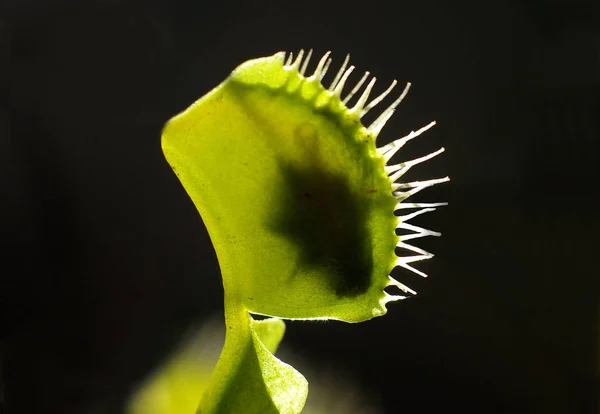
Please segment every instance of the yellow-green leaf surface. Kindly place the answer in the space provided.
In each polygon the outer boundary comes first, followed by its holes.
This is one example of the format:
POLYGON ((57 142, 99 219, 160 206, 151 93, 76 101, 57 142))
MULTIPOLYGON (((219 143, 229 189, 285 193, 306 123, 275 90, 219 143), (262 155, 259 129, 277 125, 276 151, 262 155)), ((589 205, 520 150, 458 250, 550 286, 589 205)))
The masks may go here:
POLYGON ((325 89, 318 79, 308 80, 294 68, 284 69, 283 53, 272 57, 250 61, 236 69, 225 82, 168 123, 163 132, 163 148, 167 158, 200 212, 214 245, 222 271, 226 296, 234 297, 252 313, 296 319, 326 318, 357 322, 385 313, 383 289, 389 284, 388 276, 396 261, 394 250, 398 240, 394 211, 397 201, 391 194, 390 181, 384 171, 384 159, 377 154, 373 136, 361 125, 359 115, 349 113, 339 98, 325 89))
POLYGON ((253 321, 249 315, 245 315, 250 324, 241 326, 241 330, 227 334, 224 348, 213 375, 213 379, 202 400, 198 413, 284 413, 288 414, 299 413, 304 405, 308 392, 308 385, 304 377, 290 366, 277 359, 273 354, 283 336, 285 328, 283 321, 273 318, 261 321, 253 321))
MULTIPOLYGON (((127 414, 195 414, 202 396, 209 386, 209 380, 216 361, 213 356, 213 349, 219 345, 215 327, 211 323, 200 330, 181 347, 135 391, 127 405, 127 414)), ((306 400, 307 390, 306 382, 302 376, 273 356, 284 334, 285 324, 280 318, 271 318, 260 321, 249 320, 254 334, 252 340, 253 351, 245 354, 247 360, 238 365, 243 368, 253 364, 252 369, 246 369, 247 377, 237 376, 241 383, 262 383, 275 388, 284 379, 289 383, 289 373, 297 385, 295 390, 287 388, 290 401, 280 397, 280 401, 273 403, 270 396, 263 396, 270 410, 263 412, 287 412, 276 407, 297 407, 306 400), (273 378, 273 374, 282 371, 284 375, 273 378), (257 382, 256 373, 261 373, 257 382)), ((244 393, 232 393, 227 404, 233 405, 237 399, 239 405, 244 405, 244 401, 239 400, 244 393)), ((227 359, 227 354, 221 357, 222 366, 227 359)), ((228 369, 240 371, 238 367, 230 365, 228 369)), ((210 402, 217 402, 218 398, 213 395, 210 402)), ((220 410, 224 412, 228 405, 224 403, 220 410)), ((220 391, 224 390, 228 387, 221 387, 220 391)), ((280 388, 285 389, 285 384, 280 388)))
POLYGON ((393 284, 405 292, 413 292, 389 276, 393 268, 399 266, 420 273, 408 263, 432 257, 429 253, 405 243, 407 239, 438 234, 404 223, 409 219, 438 205, 402 203, 405 199, 424 188, 447 179, 399 184, 394 182, 412 166, 435 155, 444 149, 417 160, 390 166, 385 164, 405 143, 430 126, 379 148, 375 144, 377 136, 409 88, 366 128, 360 118, 381 101, 395 84, 368 105, 367 100, 374 83, 373 78, 351 108, 347 104, 366 78, 342 98, 342 92, 353 67, 346 69, 346 61, 327 89, 321 81, 330 62, 328 53, 319 61, 311 76, 304 76, 309 60, 301 52, 295 61, 284 62, 285 53, 249 61, 238 67, 224 82, 167 123, 162 134, 162 146, 165 156, 198 209, 212 240, 222 271, 227 332, 224 349, 200 408, 201 413, 298 413, 303 406, 307 388, 305 378, 269 353, 267 342, 276 321, 263 324, 252 322, 250 313, 290 319, 334 319, 350 322, 360 322, 385 314, 387 302, 405 297, 384 292, 384 288, 393 284), (404 208, 422 208, 418 212, 397 217, 393 212, 404 208), (403 248, 418 254, 398 258, 395 248, 403 248), (396 232, 397 228, 415 232, 400 239, 396 232))

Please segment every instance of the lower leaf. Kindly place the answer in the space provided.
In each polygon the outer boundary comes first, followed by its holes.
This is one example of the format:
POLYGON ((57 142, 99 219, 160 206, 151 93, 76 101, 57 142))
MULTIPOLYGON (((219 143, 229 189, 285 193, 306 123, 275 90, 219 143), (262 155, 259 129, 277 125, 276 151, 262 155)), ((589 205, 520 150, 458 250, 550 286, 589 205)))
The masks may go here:
POLYGON ((197 414, 232 414, 236 413, 259 414, 296 414, 301 412, 308 394, 308 384, 305 378, 291 366, 276 358, 273 354, 284 334, 285 326, 282 320, 275 318, 259 321, 255 321, 246 313, 246 324, 239 324, 234 333, 232 328, 228 334, 223 351, 213 375, 209 388, 204 395, 197 414))

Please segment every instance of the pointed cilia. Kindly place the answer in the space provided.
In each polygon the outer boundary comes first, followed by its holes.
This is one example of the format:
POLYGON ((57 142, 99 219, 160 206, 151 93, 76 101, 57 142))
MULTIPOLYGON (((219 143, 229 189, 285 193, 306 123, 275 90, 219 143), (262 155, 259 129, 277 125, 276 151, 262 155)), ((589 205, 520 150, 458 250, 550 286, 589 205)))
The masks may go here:
POLYGON ((431 258, 432 254, 407 242, 419 237, 440 235, 407 222, 445 203, 407 203, 408 198, 425 188, 449 180, 445 178, 411 182, 397 182, 409 169, 442 153, 444 148, 415 160, 389 165, 393 155, 409 141, 434 126, 433 122, 391 143, 377 147, 376 138, 408 92, 410 83, 394 97, 396 81, 372 99, 376 79, 367 72, 351 80, 354 70, 347 55, 337 73, 330 69, 332 60, 328 51, 310 72, 312 51, 305 55, 302 50, 295 56, 283 53, 242 63, 225 81, 168 122, 162 133, 162 148, 167 159, 199 211, 213 243, 223 278, 227 332, 224 350, 198 412, 298 413, 307 395, 307 381, 296 371, 270 354, 283 334, 283 319, 332 319, 358 323, 386 313, 386 304, 415 292, 389 275, 398 266, 424 276, 411 263, 431 258), (367 127, 362 122, 363 116, 379 109, 385 99, 394 99, 367 127), (275 317, 260 326, 252 319, 252 314, 275 317), (396 285, 404 294, 390 294, 383 289, 396 285), (409 254, 396 257, 396 249, 405 249, 409 254), (398 210, 407 211, 405 215, 394 215, 398 210), (397 229, 409 232, 398 237, 397 229), (329 71, 331 82, 324 80, 329 71))

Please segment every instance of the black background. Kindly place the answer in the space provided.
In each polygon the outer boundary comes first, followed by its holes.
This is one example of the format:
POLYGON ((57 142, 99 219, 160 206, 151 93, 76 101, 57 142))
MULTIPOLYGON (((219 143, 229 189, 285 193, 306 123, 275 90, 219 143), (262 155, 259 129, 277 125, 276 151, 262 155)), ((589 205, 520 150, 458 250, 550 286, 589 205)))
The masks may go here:
POLYGON ((425 413, 446 410, 471 413, 586 413, 597 412, 598 364, 598 173, 600 129, 600 2, 544 0, 345 2, 209 2, 182 0, 2 1, 0 11, 0 121, 2 260, 1 309, 3 406, 6 413, 118 413, 132 386, 167 355, 190 325, 222 310, 222 293, 216 257, 198 214, 160 152, 160 131, 165 121, 217 85, 243 60, 312 47, 318 55, 332 49, 337 66, 349 52, 356 67, 377 75, 379 92, 394 78, 414 83, 411 92, 380 136, 385 143, 435 119, 439 125, 401 151, 400 159, 412 159, 445 145, 447 153, 411 172, 409 178, 425 179, 449 174, 453 182, 425 191, 419 201, 450 201, 450 206, 416 222, 444 233, 444 237, 416 243, 438 255, 419 267, 431 275, 427 280, 399 270, 396 276, 420 293, 417 297, 391 306, 387 316, 357 326, 338 323, 290 323, 284 343, 317 366, 338 366, 353 374, 367 393, 376 395, 387 413, 425 413))

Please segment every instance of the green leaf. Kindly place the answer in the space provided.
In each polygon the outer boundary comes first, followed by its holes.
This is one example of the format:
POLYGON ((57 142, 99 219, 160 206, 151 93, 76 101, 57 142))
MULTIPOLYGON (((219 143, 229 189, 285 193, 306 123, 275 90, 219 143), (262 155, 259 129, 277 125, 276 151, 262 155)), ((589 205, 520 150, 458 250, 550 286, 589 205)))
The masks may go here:
POLYGON ((276 349, 283 335, 285 327, 282 320, 274 318, 256 322, 247 314, 248 324, 227 337, 223 351, 213 375, 213 380, 200 405, 198 413, 261 413, 268 414, 287 413, 292 414, 300 412, 306 400, 308 392, 308 384, 304 377, 290 366, 277 359, 271 352, 276 349))
MULTIPOLYGON (((197 410, 201 395, 208 386, 211 373, 217 360, 213 357, 212 346, 219 346, 215 337, 215 328, 210 324, 197 331, 193 337, 187 340, 136 390, 127 406, 127 414, 193 414, 197 410)), ((251 322, 251 327, 255 334, 253 338, 254 352, 249 353, 252 361, 252 353, 257 355, 259 367, 245 372, 250 373, 260 370, 263 377, 258 382, 264 382, 270 395, 278 395, 276 388, 282 379, 289 378, 290 374, 297 377, 297 390, 288 390, 285 395, 293 401, 280 400, 271 404, 277 407, 296 407, 306 399, 307 388, 304 379, 290 367, 282 363, 270 354, 276 351, 285 331, 285 324, 281 319, 272 318, 264 320, 251 322)), ((255 381, 257 378, 248 378, 246 382, 242 376, 243 383, 255 381)), ((253 400, 245 405, 252 408, 253 400)), ((285 390, 285 382, 280 389, 285 390)), ((262 409, 259 405, 256 410, 262 409)))
POLYGON ((437 233, 409 225, 405 221, 438 205, 408 204, 404 200, 424 188, 447 179, 399 184, 394 182, 414 165, 440 153, 443 149, 420 159, 390 166, 385 165, 400 147, 433 124, 378 149, 375 144, 378 135, 409 87, 368 127, 362 126, 361 117, 383 99, 395 83, 381 96, 366 104, 374 82, 373 78, 351 109, 346 105, 352 94, 360 89, 362 82, 343 98, 344 85, 353 68, 345 69, 346 61, 327 89, 322 82, 329 54, 322 58, 311 76, 304 76, 309 57, 302 63, 303 51, 296 60, 284 63, 285 53, 249 61, 238 67, 224 82, 167 123, 161 136, 164 154, 200 213, 213 243, 222 271, 227 332, 223 353, 201 404, 201 413, 243 413, 299 412, 306 397, 306 382, 300 374, 274 357, 268 349, 278 341, 276 322, 253 323, 250 313, 289 319, 334 319, 350 322, 361 322, 386 313, 386 304, 406 296, 386 293, 383 288, 393 285, 405 292, 414 292, 391 277, 390 273, 397 265, 422 275, 408 263, 433 256, 417 247, 406 244, 405 240, 437 233), (418 212, 397 217, 393 212, 404 208, 422 208, 418 212), (417 255, 397 258, 395 248, 407 249, 417 255), (400 237, 395 233, 398 227, 415 233, 400 237))
POLYGON ((285 324, 281 319, 275 318, 268 318, 270 319, 258 320, 251 319, 251 326, 257 340, 259 340, 266 348, 270 352, 274 354, 276 351, 283 337, 285 330, 285 324))
POLYGON ((394 232, 398 221, 393 212, 398 201, 391 193, 391 183, 384 169, 384 160, 376 151, 373 134, 363 127, 358 114, 349 112, 340 99, 326 90, 318 78, 306 79, 295 69, 284 69, 282 53, 272 57, 250 61, 236 69, 225 82, 168 123, 163 132, 163 152, 200 212, 214 245, 222 271, 225 295, 233 297, 252 313, 294 319, 338 319, 350 322, 359 322, 385 313, 385 287, 390 284, 389 275, 396 264, 395 248, 399 238, 394 232))

